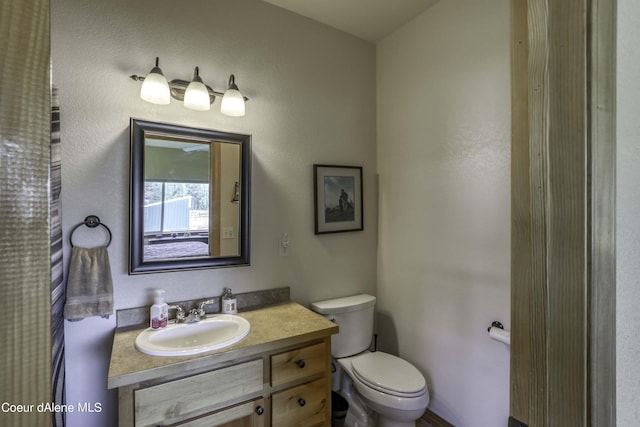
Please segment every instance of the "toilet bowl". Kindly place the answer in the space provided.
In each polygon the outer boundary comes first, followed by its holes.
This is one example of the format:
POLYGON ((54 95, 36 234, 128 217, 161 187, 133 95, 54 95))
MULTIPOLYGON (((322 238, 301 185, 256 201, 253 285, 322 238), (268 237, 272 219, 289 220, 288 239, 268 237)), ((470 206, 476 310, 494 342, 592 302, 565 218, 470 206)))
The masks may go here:
POLYGON ((355 356, 338 359, 338 363, 355 387, 359 396, 365 404, 377 414, 377 427, 394 427, 415 426, 415 422, 425 411, 429 402, 429 396, 424 377, 415 367, 404 360, 395 356, 381 352, 370 352, 366 351, 355 356))
POLYGON ((346 421, 346 426, 367 427, 376 425, 380 427, 414 427, 416 421, 425 411, 429 402, 429 395, 424 378, 420 371, 408 362, 396 356, 378 351, 372 352, 368 350, 372 335, 375 297, 365 294, 318 302, 310 304, 312 309, 338 324, 339 328, 338 334, 332 336, 332 355, 338 371, 339 384, 332 386, 346 398, 350 405, 346 421))

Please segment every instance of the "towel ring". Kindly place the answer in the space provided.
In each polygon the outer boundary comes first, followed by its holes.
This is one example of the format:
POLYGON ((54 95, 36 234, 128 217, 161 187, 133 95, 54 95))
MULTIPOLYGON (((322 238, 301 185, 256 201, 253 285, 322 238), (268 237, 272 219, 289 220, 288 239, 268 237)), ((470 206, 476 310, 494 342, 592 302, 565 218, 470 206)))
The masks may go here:
POLYGON ((95 228, 102 225, 107 232, 109 237, 107 242, 105 246, 109 246, 111 242, 112 238, 112 234, 109 228, 105 224, 101 223, 99 217, 94 215, 90 215, 85 218, 83 222, 76 225, 72 228, 70 233, 69 240, 71 247, 75 247, 72 241, 73 234, 78 227, 84 225, 90 228, 95 228))

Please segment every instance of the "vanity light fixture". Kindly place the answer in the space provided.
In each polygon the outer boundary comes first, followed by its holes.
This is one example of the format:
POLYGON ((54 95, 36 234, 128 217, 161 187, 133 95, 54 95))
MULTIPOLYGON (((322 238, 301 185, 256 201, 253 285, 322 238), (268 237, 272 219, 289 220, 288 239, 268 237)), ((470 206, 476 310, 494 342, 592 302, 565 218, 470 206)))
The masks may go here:
POLYGON ((245 115, 245 102, 250 100, 241 94, 236 84, 234 74, 230 76, 227 91, 223 92, 216 91, 204 83, 199 74, 199 68, 195 66, 194 76, 191 82, 175 79, 168 82, 159 67, 159 58, 156 57, 156 65, 146 77, 135 75, 130 76, 131 80, 143 82, 140 95, 143 100, 156 104, 163 105, 169 104, 171 97, 184 102, 184 106, 191 109, 201 111, 208 111, 216 97, 221 97, 221 112, 229 116, 240 117, 245 115))

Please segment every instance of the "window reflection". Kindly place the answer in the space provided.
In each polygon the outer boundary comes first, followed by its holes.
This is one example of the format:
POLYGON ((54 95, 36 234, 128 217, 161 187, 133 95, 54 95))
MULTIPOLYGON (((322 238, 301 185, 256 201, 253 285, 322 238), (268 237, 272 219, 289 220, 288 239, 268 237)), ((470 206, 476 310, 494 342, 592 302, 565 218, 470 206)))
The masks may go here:
POLYGON ((144 260, 151 260, 186 257, 209 256, 209 183, 161 182, 146 181, 144 188, 144 260))

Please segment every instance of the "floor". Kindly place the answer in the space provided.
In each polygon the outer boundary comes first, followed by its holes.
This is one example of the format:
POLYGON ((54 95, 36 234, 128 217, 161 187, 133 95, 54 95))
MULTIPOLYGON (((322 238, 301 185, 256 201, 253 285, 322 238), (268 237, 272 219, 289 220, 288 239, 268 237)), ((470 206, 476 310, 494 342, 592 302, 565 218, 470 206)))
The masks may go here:
POLYGON ((427 409, 425 413, 421 418, 416 421, 416 427, 456 427, 451 424, 436 414, 427 409))

